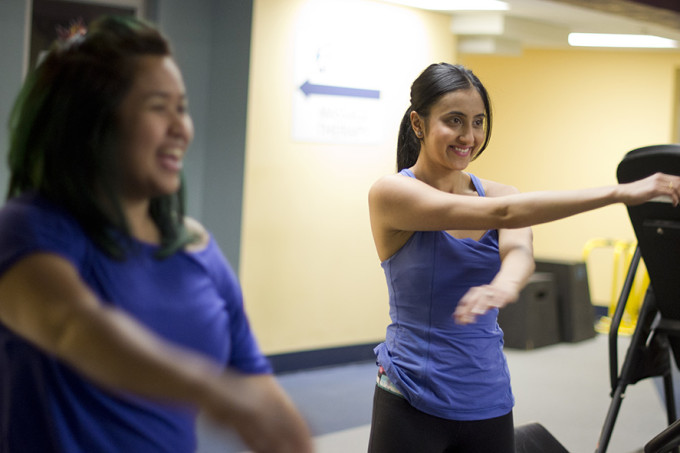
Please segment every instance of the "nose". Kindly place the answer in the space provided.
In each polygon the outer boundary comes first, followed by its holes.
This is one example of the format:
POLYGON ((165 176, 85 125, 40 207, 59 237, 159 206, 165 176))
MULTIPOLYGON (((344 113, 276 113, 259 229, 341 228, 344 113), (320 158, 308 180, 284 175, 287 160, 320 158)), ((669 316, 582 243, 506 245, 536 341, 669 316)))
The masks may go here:
POLYGON ((189 142, 192 139, 193 135, 193 123, 191 118, 188 113, 176 112, 173 116, 169 126, 169 132, 173 137, 182 138, 189 142))
POLYGON ((468 124, 466 124, 462 129, 459 138, 460 141, 465 144, 470 144, 474 142, 474 131, 472 125, 468 124))

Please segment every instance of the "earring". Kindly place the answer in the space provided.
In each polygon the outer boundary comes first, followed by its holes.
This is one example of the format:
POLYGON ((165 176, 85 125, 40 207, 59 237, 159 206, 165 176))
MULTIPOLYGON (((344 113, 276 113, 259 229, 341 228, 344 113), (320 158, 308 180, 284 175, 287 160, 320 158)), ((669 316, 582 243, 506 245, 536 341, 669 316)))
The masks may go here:
POLYGON ((417 131, 416 134, 417 137, 420 138, 422 137, 422 133, 421 131, 417 131))

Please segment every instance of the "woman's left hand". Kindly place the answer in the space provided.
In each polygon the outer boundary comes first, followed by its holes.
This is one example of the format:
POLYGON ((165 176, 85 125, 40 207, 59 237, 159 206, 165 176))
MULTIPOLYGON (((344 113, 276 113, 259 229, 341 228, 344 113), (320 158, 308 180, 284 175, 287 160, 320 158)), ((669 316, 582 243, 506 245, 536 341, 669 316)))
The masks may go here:
POLYGON ((460 300, 457 307, 452 316, 458 324, 469 324, 475 322, 477 317, 485 314, 489 309, 496 308, 501 308, 508 304, 516 301, 519 296, 518 290, 514 288, 498 285, 490 284, 470 288, 466 294, 460 300))

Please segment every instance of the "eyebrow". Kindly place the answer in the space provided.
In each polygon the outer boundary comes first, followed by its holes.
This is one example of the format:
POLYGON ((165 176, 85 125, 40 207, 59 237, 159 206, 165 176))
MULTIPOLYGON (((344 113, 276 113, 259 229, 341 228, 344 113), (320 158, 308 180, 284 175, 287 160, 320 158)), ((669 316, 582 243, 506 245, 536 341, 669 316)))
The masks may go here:
MULTIPOLYGON (((150 90, 142 95, 143 98, 147 99, 157 97, 168 99, 175 97, 170 93, 165 91, 155 90, 150 90)), ((180 100, 186 101, 187 97, 186 93, 182 93, 180 96, 180 100)))
MULTIPOLYGON (((451 111, 445 114, 450 115, 457 115, 465 117, 469 116, 463 112, 459 111, 451 111)), ((475 115, 472 117, 478 118, 476 117, 481 117, 485 118, 486 117, 486 113, 480 113, 475 115)))

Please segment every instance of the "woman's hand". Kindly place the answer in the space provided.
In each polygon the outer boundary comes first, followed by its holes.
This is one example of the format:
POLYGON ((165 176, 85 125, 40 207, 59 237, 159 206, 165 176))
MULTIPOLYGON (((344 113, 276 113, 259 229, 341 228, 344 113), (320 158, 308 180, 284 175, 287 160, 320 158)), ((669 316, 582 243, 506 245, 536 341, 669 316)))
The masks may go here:
POLYGON ((314 451, 310 433, 304 420, 288 397, 272 375, 248 375, 227 371, 207 388, 201 405, 212 420, 228 428, 233 428, 248 447, 255 453, 310 453, 314 451))
POLYGON ((660 173, 656 173, 646 178, 629 183, 618 185, 619 200, 627 205, 634 205, 641 204, 657 197, 666 196, 670 197, 672 204, 676 207, 680 202, 680 176, 671 175, 660 173))
POLYGON ((501 308, 508 304, 516 301, 519 296, 519 290, 516 286, 510 285, 489 284, 470 288, 465 295, 461 298, 456 309, 453 314, 456 323, 465 325, 475 322, 477 317, 485 314, 489 309, 496 308, 501 308))

